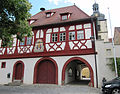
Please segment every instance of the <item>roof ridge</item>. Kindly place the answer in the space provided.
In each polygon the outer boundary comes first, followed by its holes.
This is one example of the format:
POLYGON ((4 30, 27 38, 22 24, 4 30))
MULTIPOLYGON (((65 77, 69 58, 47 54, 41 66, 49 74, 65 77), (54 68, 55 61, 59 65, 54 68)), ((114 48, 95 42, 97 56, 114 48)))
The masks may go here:
POLYGON ((80 10, 82 12, 89 17, 90 17, 90 16, 78 7, 76 5, 72 5, 74 6, 80 10))
POLYGON ((75 6, 73 5, 70 6, 68 6, 57 8, 46 10, 44 11, 55 10, 56 10, 69 7, 75 6))
POLYGON ((32 17, 35 16, 43 12, 51 11, 52 10, 56 10, 69 7, 75 6, 73 5, 69 6, 63 7, 58 8, 50 9, 43 11, 41 11, 30 17, 29 19, 30 19, 34 18, 32 17))

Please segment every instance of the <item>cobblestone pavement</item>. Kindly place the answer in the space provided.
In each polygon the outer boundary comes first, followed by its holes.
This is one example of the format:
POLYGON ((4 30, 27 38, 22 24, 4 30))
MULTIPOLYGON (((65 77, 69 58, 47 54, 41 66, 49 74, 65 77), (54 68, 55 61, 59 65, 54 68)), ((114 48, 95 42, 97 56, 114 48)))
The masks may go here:
POLYGON ((86 86, 82 86, 72 85, 73 86, 69 85, 62 86, 56 85, 30 85, 14 86, 6 86, 0 85, 0 94, 102 94, 100 89, 86 86))

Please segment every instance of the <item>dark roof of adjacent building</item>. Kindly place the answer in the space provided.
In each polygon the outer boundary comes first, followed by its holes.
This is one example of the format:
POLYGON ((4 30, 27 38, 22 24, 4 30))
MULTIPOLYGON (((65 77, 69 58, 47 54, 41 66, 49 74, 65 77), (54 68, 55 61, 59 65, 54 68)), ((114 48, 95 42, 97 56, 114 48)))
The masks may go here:
POLYGON ((71 6, 60 8, 48 10, 45 10, 40 12, 35 15, 34 15, 28 20, 34 20, 36 21, 31 24, 33 27, 36 26, 43 26, 48 24, 52 24, 64 22, 68 22, 76 20, 85 19, 90 18, 90 16, 88 15, 80 9, 75 5, 71 6), (70 13, 71 15, 69 19, 67 20, 63 20, 62 22, 61 18, 61 14, 65 14, 63 13, 70 13), (46 17, 46 13, 50 13, 50 12, 54 13, 54 15, 50 17, 46 17))
POLYGON ((115 31, 120 32, 120 27, 115 27, 115 31))

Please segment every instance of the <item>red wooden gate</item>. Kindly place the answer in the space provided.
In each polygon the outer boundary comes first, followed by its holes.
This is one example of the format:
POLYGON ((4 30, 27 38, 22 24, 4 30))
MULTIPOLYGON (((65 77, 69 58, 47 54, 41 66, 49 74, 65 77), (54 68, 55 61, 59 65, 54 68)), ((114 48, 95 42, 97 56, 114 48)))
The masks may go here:
POLYGON ((22 80, 23 75, 22 74, 22 69, 23 71, 22 67, 23 68, 21 63, 17 63, 19 64, 16 64, 15 75, 15 80, 22 80))
POLYGON ((37 83, 43 83, 46 84, 44 83, 49 84, 55 84, 55 80, 56 74, 55 67, 54 63, 53 63, 50 61, 43 61, 38 64, 37 73, 37 83))

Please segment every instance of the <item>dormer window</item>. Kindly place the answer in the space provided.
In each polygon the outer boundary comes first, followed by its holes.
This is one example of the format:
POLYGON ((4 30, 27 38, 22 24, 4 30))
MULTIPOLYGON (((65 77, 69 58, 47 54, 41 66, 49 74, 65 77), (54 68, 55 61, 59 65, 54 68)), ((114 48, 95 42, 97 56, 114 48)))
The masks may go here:
POLYGON ((62 15, 62 20, 67 20, 68 19, 68 15, 62 15))
POLYGON ((28 19, 30 25, 31 24, 33 23, 38 20, 36 19, 28 19))
POLYGON ((62 13, 60 14, 61 16, 61 20, 68 20, 70 17, 71 13, 67 12, 66 13, 62 13))
POLYGON ((54 15, 55 12, 46 12, 46 17, 48 18, 54 15))

